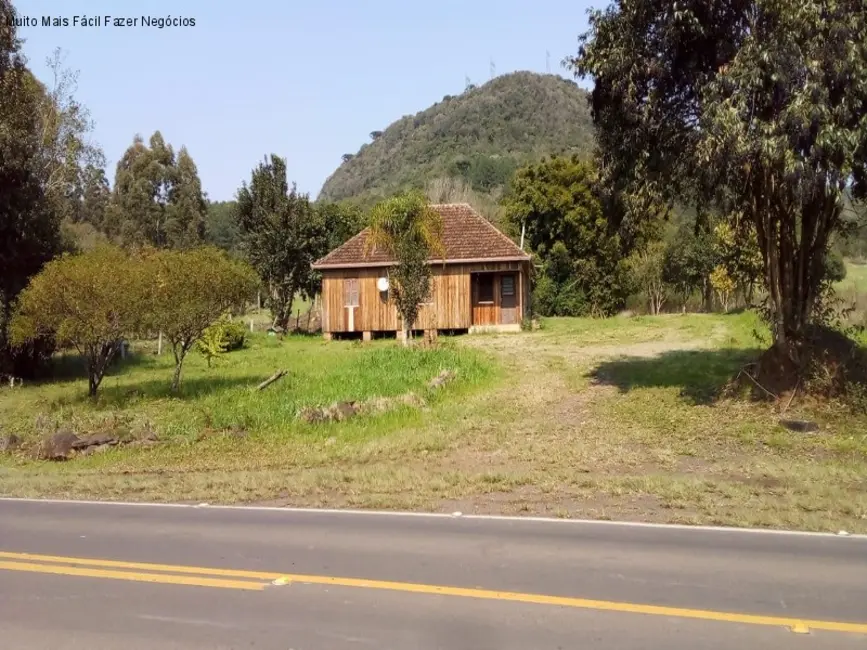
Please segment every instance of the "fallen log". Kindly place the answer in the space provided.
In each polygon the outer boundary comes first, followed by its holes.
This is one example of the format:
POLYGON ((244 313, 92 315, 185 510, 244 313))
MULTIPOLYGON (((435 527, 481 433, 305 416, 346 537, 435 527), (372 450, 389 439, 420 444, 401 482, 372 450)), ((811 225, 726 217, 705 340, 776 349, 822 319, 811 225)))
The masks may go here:
POLYGON ((287 370, 279 370, 270 377, 261 383, 256 387, 256 390, 259 391, 263 390, 287 374, 287 370))

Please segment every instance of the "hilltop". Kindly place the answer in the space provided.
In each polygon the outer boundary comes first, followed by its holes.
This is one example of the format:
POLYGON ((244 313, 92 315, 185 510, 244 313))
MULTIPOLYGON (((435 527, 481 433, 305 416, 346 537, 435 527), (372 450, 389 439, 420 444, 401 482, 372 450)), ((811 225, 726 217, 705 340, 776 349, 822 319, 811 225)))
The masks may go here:
POLYGON ((382 131, 372 131, 371 142, 362 145, 356 154, 344 154, 344 161, 327 179, 318 197, 325 200, 372 199, 409 187, 421 188, 437 178, 461 177, 477 192, 490 193, 505 183, 517 166, 547 154, 558 153, 589 155, 593 146, 593 129, 587 92, 571 81, 558 76, 524 72, 517 72, 498 77, 478 87, 470 87, 461 95, 449 96, 415 115, 402 117, 382 131))

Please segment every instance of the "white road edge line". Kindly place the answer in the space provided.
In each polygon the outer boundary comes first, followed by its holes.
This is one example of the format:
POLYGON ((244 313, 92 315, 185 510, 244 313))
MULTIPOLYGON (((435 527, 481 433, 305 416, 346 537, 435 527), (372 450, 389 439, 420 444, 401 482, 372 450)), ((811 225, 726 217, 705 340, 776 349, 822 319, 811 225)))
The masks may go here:
POLYGON ((167 503, 52 499, 0 497, 0 503, 7 502, 74 505, 198 509, 277 512, 316 515, 321 514, 326 515, 409 517, 441 519, 460 519, 543 523, 567 525, 584 525, 715 532, 819 537, 867 540, 867 535, 861 534, 804 531, 783 529, 752 528, 698 525, 583 519, 555 518, 551 517, 461 514, 371 510, 260 506, 167 503))

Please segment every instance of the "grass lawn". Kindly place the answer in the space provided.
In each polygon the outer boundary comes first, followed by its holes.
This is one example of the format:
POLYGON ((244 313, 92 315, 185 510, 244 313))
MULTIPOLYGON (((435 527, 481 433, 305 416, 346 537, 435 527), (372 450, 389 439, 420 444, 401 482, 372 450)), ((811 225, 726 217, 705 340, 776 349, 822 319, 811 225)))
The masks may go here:
POLYGON ((846 277, 842 282, 838 283, 836 287, 838 291, 856 290, 860 293, 867 293, 867 264, 854 264, 850 262, 846 262, 846 277))
POLYGON ((811 419, 821 425, 818 433, 794 433, 781 426, 774 406, 721 399, 718 391, 762 346, 763 327, 751 313, 732 315, 681 315, 606 319, 549 319, 537 333, 461 336, 431 350, 403 350, 391 340, 362 344, 293 336, 283 342, 256 335, 248 349, 229 354, 223 366, 209 370, 199 358, 190 358, 181 398, 168 397, 169 358, 142 354, 105 380, 101 402, 93 406, 84 399, 85 385, 81 379, 0 392, 0 419, 4 428, 32 436, 38 416, 68 423, 74 430, 94 431, 104 427, 155 428, 164 442, 150 449, 119 449, 62 463, 38 462, 20 456, 0 455, 0 492, 6 495, 385 508, 586 517, 867 532, 867 419, 831 405, 816 407, 795 399, 785 417, 811 419), (403 407, 385 414, 314 426, 295 418, 299 407, 374 396, 426 391, 425 384, 443 368, 459 370, 457 380, 429 398, 427 408, 403 407), (291 374, 261 393, 249 388, 284 366, 291 374))

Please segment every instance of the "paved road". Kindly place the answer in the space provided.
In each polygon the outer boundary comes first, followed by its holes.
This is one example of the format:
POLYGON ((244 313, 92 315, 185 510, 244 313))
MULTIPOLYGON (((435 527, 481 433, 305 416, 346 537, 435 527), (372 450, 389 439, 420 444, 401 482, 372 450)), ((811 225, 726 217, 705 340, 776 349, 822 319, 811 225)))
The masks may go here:
POLYGON ((352 648, 442 650, 613 649, 720 650, 773 647, 847 650, 867 647, 867 538, 759 533, 570 522, 240 509, 92 504, 0 500, 0 646, 17 650, 206 649, 342 650, 352 648))

